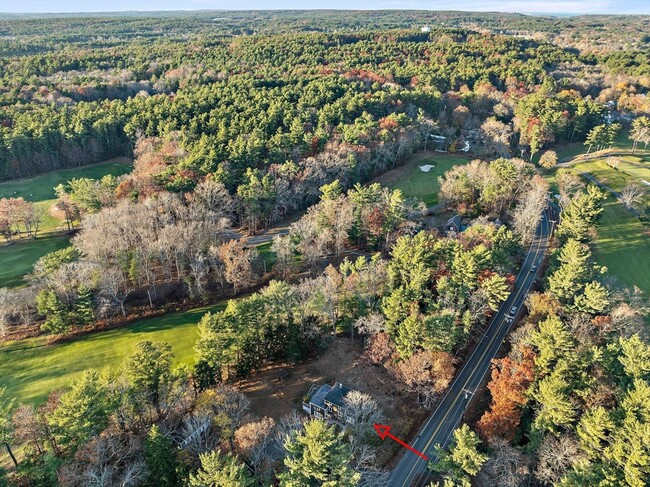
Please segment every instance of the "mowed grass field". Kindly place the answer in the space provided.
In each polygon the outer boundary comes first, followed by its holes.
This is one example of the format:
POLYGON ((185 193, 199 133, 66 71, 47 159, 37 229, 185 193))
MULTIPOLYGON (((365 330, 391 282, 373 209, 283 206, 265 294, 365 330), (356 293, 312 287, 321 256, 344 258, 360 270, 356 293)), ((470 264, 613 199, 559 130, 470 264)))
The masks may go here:
POLYGON ((132 170, 132 161, 125 157, 118 157, 101 163, 75 168, 63 169, 29 178, 0 182, 0 198, 22 197, 26 200, 34 203, 45 210, 40 231, 44 233, 54 231, 63 225, 63 221, 53 216, 49 212, 50 207, 56 202, 56 195, 54 189, 57 185, 65 183, 74 178, 83 178, 98 179, 110 174, 117 176, 128 173, 132 170))
POLYGON ((213 306, 194 309, 139 321, 118 329, 93 333, 69 342, 47 345, 43 337, 0 344, 0 387, 6 387, 11 395, 20 402, 37 404, 44 402, 51 391, 67 387, 87 369, 100 369, 108 367, 115 371, 134 350, 137 343, 142 340, 161 341, 167 342, 172 346, 175 357, 175 364, 193 364, 194 358, 193 347, 198 336, 197 323, 206 312, 222 310, 226 303, 220 303, 213 306))
POLYGON ((64 221, 50 214, 49 210, 56 201, 55 186, 65 183, 71 179, 84 177, 94 179, 98 179, 109 174, 117 176, 130 172, 132 168, 132 163, 130 159, 121 157, 93 165, 60 170, 30 178, 0 182, 0 198, 22 197, 26 200, 34 203, 45 211, 40 229, 38 239, 25 237, 7 245, 4 239, 0 239, 0 287, 15 287, 23 284, 23 276, 30 271, 38 258, 52 251, 67 247, 69 240, 67 236, 52 233, 64 226, 64 221))
POLYGON ((608 273, 615 277, 627 286, 636 286, 643 290, 646 295, 650 295, 650 230, 644 227, 639 220, 628 212, 619 201, 610 196, 604 204, 604 211, 598 229, 598 236, 595 249, 595 255, 598 262, 608 267, 608 273))
POLYGON ((5 287, 11 288, 20 286, 26 283, 23 278, 27 273, 31 272, 34 264, 39 258, 48 253, 67 247, 69 244, 69 239, 67 236, 53 235, 40 237, 34 240, 30 238, 14 244, 8 244, 0 246, 0 288, 5 287))
POLYGON ((402 166, 386 173, 374 180, 391 189, 401 189, 406 197, 418 197, 428 206, 432 206, 438 203, 438 193, 440 189, 438 178, 455 165, 469 163, 469 158, 454 154, 426 151, 415 154, 402 166), (420 167, 428 165, 435 166, 425 173, 420 167))
POLYGON ((54 189, 58 184, 65 183, 74 178, 84 178, 99 179, 104 176, 110 174, 117 176, 130 172, 132 168, 132 161, 125 157, 120 157, 92 165, 58 170, 28 178, 0 182, 0 198, 15 197, 23 197, 25 200, 35 202, 54 199, 56 195, 54 189))
MULTIPOLYGON (((630 213, 614 196, 610 195, 604 204, 604 211, 598 227, 598 237, 595 243, 594 254, 598 263, 608 268, 608 273, 626 286, 638 286, 646 295, 650 294, 650 230, 643 225, 640 220, 630 213)), ((632 154, 624 154, 599 158, 571 166, 574 170, 591 175, 614 190, 619 192, 631 183, 635 183, 646 189, 645 206, 650 205, 650 188, 643 181, 650 182, 650 154, 643 152, 632 154), (608 157, 616 161, 615 168, 608 163, 608 157)))

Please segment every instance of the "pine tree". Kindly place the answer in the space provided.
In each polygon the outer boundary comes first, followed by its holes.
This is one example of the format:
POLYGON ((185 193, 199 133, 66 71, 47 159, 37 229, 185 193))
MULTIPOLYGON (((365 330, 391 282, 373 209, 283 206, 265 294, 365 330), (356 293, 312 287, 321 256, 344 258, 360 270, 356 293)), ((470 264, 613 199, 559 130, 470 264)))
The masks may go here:
POLYGON ((129 380, 134 389, 142 394, 154 407, 159 415, 161 413, 160 404, 172 381, 171 363, 173 358, 173 353, 169 344, 162 342, 141 341, 136 346, 136 350, 129 358, 126 363, 126 373, 129 380))
POLYGON ((449 474, 452 479, 457 480, 466 481, 467 477, 476 475, 489 457, 477 449, 481 445, 481 441, 476 433, 470 429, 467 424, 463 424, 462 426, 454 431, 451 445, 449 451, 445 452, 437 446, 437 462, 429 465, 431 469, 440 473, 449 474))
POLYGON ((641 379, 646 381, 650 381, 650 345, 640 339, 638 335, 634 335, 630 338, 622 337, 619 338, 620 353, 618 356, 618 360, 622 365, 626 374, 633 380, 637 379, 641 379))
POLYGON ((456 325, 456 314, 447 310, 424 317, 423 322, 423 330, 424 334, 423 338, 422 347, 426 350, 451 352, 463 334, 463 327, 456 325))
POLYGON ((575 297, 575 309, 582 312, 593 314, 603 313, 609 305, 609 292, 603 285, 596 281, 593 281, 586 284, 582 293, 575 297))
POLYGON ((557 230, 558 235, 562 240, 573 239, 583 242, 588 242, 591 238, 593 228, 602 214, 603 210, 602 204, 605 199, 605 194, 596 185, 588 185, 586 192, 579 195, 572 199, 570 203, 564 210, 557 230))
POLYGON ((636 151, 638 143, 640 142, 644 143, 644 149, 647 148, 648 143, 650 143, 650 119, 646 116, 642 116, 637 118, 632 121, 632 126, 629 137, 633 140, 633 152, 636 151))
POLYGON ((533 424, 535 428, 555 432, 560 428, 567 427, 572 423, 576 415, 575 407, 571 400, 566 393, 567 384, 563 377, 559 374, 553 374, 546 377, 539 382, 536 391, 532 394, 539 404, 539 408, 533 424))
POLYGON ((92 323, 95 318, 92 298, 93 300, 93 294, 91 290, 82 284, 77 290, 77 297, 75 301, 75 309, 76 321, 80 324, 85 324, 92 323))
POLYGON ((592 274, 589 262, 591 255, 589 248, 576 240, 570 239, 561 249, 558 259, 560 265, 548 279, 550 292, 559 299, 562 303, 572 303, 592 274))
POLYGON ((258 484, 249 472, 246 466, 239 462, 236 457, 229 453, 223 455, 220 450, 208 453, 200 454, 201 467, 196 473, 190 475, 189 482, 189 487, 252 487, 258 484))
POLYGON ((300 432, 294 439, 288 439, 285 444, 288 454, 285 460, 286 470, 279 475, 281 487, 302 487, 309 486, 338 487, 349 487, 357 485, 360 479, 360 474, 354 471, 350 466, 351 454, 343 436, 336 433, 334 426, 328 426, 323 420, 312 420, 304 424, 304 431, 300 432))
POLYGON ((598 406, 585 413, 581 418, 576 430, 583 449, 591 458, 600 458, 604 449, 608 444, 611 434, 615 427, 614 421, 612 419, 609 412, 602 406, 598 406))
POLYGON ((109 410, 106 390, 102 387, 98 373, 92 369, 84 373, 79 380, 75 381, 69 391, 62 395, 56 409, 47 419, 53 435, 62 449, 73 452, 77 447, 105 429, 108 423, 109 410))
POLYGON ((541 376, 550 373, 553 365, 559 360, 567 357, 571 352, 575 345, 573 337, 570 331, 558 317, 552 315, 538 324, 538 329, 531 333, 531 341, 537 347, 538 353, 535 362, 541 376))
POLYGON ((480 287, 484 289, 488 296, 488 305, 492 311, 496 311, 499 309, 500 303, 507 299, 510 293, 505 277, 495 274, 481 281, 480 287))
POLYGON ((588 133, 584 144, 588 147, 588 153, 591 151, 592 147, 596 147, 597 151, 604 147, 607 143, 608 139, 608 131, 606 125, 597 125, 588 133))
POLYGON ((45 321, 41 328, 55 334, 64 334, 69 331, 72 321, 66 308, 57 295, 53 290, 45 289, 36 296, 37 309, 38 313, 45 316, 45 321))
POLYGON ((177 460, 176 449, 172 443, 160 430, 158 426, 154 424, 151 427, 147 436, 144 449, 145 461, 148 474, 145 483, 145 487, 173 487, 181 484, 177 472, 178 462, 177 460))
POLYGON ((399 327, 395 342, 396 348, 403 360, 404 359, 408 359, 420 349, 423 343, 424 333, 424 328, 421 316, 417 313, 411 313, 399 327))

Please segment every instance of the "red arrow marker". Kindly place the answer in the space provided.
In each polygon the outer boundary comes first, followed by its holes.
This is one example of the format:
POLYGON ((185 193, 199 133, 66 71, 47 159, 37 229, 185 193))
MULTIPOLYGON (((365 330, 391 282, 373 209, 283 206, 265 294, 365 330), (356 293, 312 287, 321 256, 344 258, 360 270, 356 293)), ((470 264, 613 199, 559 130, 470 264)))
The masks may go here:
POLYGON ((377 433, 383 441, 387 437, 392 439, 404 447, 411 451, 425 460, 428 461, 428 457, 396 437, 390 433, 391 426, 378 424, 374 424, 374 428, 377 433))

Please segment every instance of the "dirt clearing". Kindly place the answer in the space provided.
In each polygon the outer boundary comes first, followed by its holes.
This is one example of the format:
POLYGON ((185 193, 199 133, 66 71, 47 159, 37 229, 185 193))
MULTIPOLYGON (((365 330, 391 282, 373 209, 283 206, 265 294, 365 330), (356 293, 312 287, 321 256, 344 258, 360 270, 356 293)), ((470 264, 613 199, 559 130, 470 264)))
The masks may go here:
MULTIPOLYGON (((408 439, 414 435, 422 419, 427 415, 427 411, 419 408, 415 395, 404 392, 404 385, 393 378, 384 367, 372 365, 362 354, 362 348, 359 339, 351 342, 349 338, 336 337, 319 357, 307 363, 294 366, 290 365, 278 365, 269 367, 249 378, 236 384, 251 402, 252 412, 259 417, 268 416, 278 420, 292 411, 301 411, 301 401, 312 383, 321 384, 339 382, 372 396, 379 404, 385 416, 385 422, 393 427, 393 434, 408 439)), ((384 463, 397 454, 397 449, 389 443, 385 443, 386 447, 381 456, 384 463)))

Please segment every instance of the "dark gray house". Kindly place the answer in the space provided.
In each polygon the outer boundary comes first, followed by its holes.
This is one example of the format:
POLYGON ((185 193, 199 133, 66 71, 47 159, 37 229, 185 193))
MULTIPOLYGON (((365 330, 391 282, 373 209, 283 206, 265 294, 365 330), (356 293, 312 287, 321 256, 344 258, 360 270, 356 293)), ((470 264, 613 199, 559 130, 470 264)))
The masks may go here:
POLYGON ((346 407, 345 400, 346 396, 354 390, 338 382, 331 386, 326 384, 320 386, 316 384, 312 385, 307 395, 304 397, 302 407, 305 412, 316 418, 325 419, 332 419, 340 421, 349 421, 345 414, 346 407))
POLYGON ((447 222, 444 227, 445 231, 449 232, 460 233, 464 229, 460 215, 453 215, 447 222))

